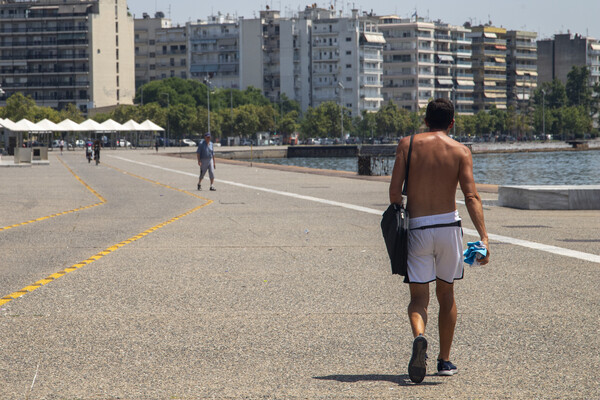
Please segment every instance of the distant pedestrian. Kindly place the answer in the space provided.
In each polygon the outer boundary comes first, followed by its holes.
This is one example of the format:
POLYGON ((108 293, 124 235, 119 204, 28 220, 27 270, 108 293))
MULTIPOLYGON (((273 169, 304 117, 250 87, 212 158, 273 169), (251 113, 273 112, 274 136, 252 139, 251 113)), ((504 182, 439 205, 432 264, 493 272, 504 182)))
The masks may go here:
POLYGON ((63 154, 64 140, 61 139, 59 143, 59 144, 61 155, 63 154))
POLYGON ((200 143, 197 149, 197 156, 198 164, 200 167, 200 173, 199 180, 197 185, 197 189, 201 191, 201 182, 205 175, 208 170, 210 181, 210 190, 215 192, 216 188, 214 186, 214 171, 216 167, 214 155, 213 145, 211 142, 211 136, 210 132, 206 132, 204 136, 204 141, 200 143))
POLYGON ((158 138, 155 142, 155 148, 156 152, 158 152, 159 144, 158 138))
MULTIPOLYGON (((411 358, 408 366, 409 378, 416 383, 422 382, 426 374, 427 342, 425 335, 430 291, 428 283, 436 281, 436 294, 439 305, 439 352, 437 358, 438 375, 451 376, 459 371, 449 358, 457 317, 453 282, 463 277, 463 261, 461 220, 456 209, 456 191, 459 183, 465 198, 465 204, 471 219, 480 237, 480 245, 482 249, 489 247, 481 200, 476 188, 473 176, 473 164, 471 152, 467 147, 450 138, 448 134, 454 123, 454 106, 448 99, 436 99, 429 103, 426 110, 425 122, 430 131, 402 139, 397 147, 396 158, 389 189, 390 203, 402 204, 402 188, 406 173, 406 163, 410 158, 410 164, 407 189, 407 209, 410 216, 408 248, 408 265, 405 282, 410 284, 410 302, 408 306, 408 315, 414 338, 411 358)), ((480 265, 488 264, 489 253, 478 261, 480 265)))
POLYGON ((93 146, 94 158, 95 162, 96 160, 96 165, 98 165, 100 161, 100 154, 101 144, 99 140, 97 139, 96 139, 93 146))

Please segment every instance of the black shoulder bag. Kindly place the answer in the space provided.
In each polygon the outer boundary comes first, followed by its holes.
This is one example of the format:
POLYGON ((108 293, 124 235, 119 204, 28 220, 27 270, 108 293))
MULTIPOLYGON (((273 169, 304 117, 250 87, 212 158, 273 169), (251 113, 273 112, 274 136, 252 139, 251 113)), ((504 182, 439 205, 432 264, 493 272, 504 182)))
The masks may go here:
MULTIPOLYGON (((409 216, 408 212, 403 204, 391 204, 383 214, 381 225, 382 232, 388 253, 391 262, 392 274, 398 274, 402 276, 406 276, 407 270, 408 243, 409 223, 409 216)), ((409 175, 410 160, 414 135, 410 139, 409 149, 407 158, 406 171, 402 192, 403 197, 406 197, 407 191, 407 183, 409 175)))

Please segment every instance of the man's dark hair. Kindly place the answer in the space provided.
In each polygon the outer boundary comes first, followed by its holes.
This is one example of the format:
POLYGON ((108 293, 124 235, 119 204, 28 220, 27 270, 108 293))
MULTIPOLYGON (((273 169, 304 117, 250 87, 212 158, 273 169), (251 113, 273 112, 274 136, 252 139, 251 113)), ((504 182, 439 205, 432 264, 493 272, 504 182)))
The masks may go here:
POLYGON ((447 130, 454 118, 454 107, 451 101, 443 98, 438 98, 428 103, 425 119, 428 125, 431 130, 447 130))

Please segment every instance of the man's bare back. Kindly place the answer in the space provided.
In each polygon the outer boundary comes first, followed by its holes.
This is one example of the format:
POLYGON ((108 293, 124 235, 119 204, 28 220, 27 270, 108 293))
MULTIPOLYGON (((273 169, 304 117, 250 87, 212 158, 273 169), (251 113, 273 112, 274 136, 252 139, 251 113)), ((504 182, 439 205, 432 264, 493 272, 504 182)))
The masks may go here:
MULTIPOLYGON (((469 180, 474 190, 472 174, 465 173, 464 168, 472 165, 470 152, 468 148, 448 137, 444 131, 436 131, 414 135, 410 164, 410 175, 408 180, 407 195, 408 193, 407 207, 411 217, 416 217, 448 213, 456 210, 455 196, 458 183, 461 179, 461 188, 469 187, 469 180)), ((390 201, 400 204, 402 200, 401 192, 405 174, 405 167, 409 148, 410 136, 402 140, 398 146, 390 191, 390 201)))

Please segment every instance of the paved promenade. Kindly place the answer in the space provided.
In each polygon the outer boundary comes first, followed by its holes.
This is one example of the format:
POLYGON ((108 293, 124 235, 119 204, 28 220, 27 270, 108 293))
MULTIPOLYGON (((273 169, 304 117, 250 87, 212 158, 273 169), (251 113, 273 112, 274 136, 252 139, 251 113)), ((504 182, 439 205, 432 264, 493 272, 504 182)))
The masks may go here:
MULTIPOLYGON (((466 267, 465 279, 456 283, 459 317, 452 357, 461 372, 453 377, 433 376, 437 351, 437 305, 432 292, 429 327, 429 373, 422 385, 411 384, 406 373, 412 340, 406 315, 407 287, 391 273, 379 227, 381 212, 386 208, 388 184, 385 179, 350 179, 342 174, 316 174, 252 167, 242 163, 217 162, 217 192, 196 191, 198 167, 194 160, 158 154, 143 150, 103 151, 101 165, 88 164, 81 151, 50 154, 50 165, 0 170, 0 399, 443 399, 600 399, 598 372, 600 368, 600 246, 599 211, 526 211, 497 207, 494 190, 484 191, 486 224, 491 235, 492 262, 486 267, 466 267)), ((457 204, 465 223, 465 242, 476 239, 464 205, 457 204)))

